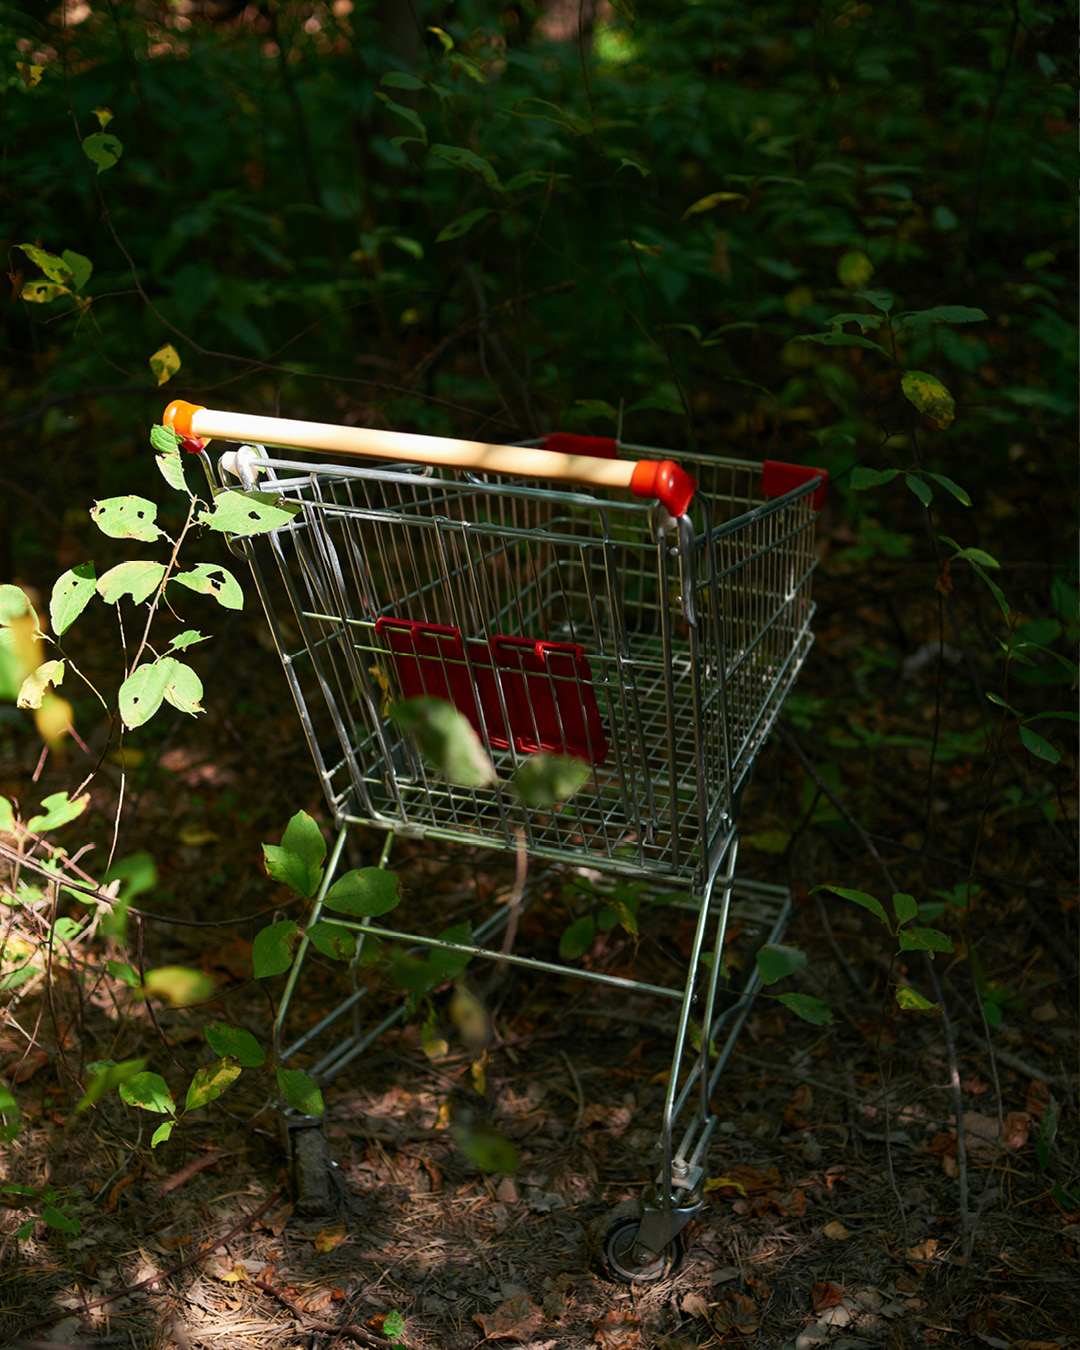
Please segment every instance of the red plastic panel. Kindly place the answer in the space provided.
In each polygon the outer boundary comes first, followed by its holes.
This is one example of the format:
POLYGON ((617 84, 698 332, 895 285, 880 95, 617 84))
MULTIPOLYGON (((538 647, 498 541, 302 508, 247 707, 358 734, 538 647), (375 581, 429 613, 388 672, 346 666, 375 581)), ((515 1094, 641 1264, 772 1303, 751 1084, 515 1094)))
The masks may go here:
POLYGON ((617 458, 618 448, 615 438, 602 437, 556 432, 548 435, 543 439, 542 448, 567 454, 611 459, 617 458))
POLYGON ((600 766, 607 760, 608 747, 591 678, 591 670, 580 645, 501 635, 491 638, 516 749, 527 754, 542 750, 580 757, 600 766))
POLYGON ((451 702, 469 721, 479 736, 486 732, 491 747, 505 750, 512 743, 520 753, 550 752, 575 756, 599 765, 605 763, 609 750, 584 649, 579 645, 503 635, 493 636, 490 646, 475 638, 465 643, 457 627, 386 617, 376 620, 376 632, 387 644, 393 656, 400 688, 405 697, 431 696, 451 702))
POLYGON ((807 482, 819 477, 822 482, 812 495, 812 505, 815 510, 820 510, 824 504, 827 493, 829 475, 827 471, 819 468, 771 460, 765 460, 762 470, 762 493, 768 499, 774 499, 802 486, 807 482))

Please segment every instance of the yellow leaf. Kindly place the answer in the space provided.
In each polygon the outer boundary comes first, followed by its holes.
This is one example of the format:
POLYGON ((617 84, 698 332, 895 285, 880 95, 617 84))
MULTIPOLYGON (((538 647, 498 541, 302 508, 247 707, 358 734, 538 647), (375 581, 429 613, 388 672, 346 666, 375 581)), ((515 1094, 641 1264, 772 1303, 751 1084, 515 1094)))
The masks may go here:
POLYGON ((481 1095, 485 1094, 487 1084, 486 1071, 488 1056, 486 1051, 472 1063, 470 1069, 472 1084, 476 1092, 481 1095))
POLYGON ((316 1251, 323 1254, 331 1252, 343 1243, 348 1236, 344 1225, 338 1225, 333 1227, 324 1229, 317 1233, 314 1239, 314 1247, 316 1251))
POLYGON ((435 1130, 446 1130, 449 1126, 451 1121, 452 1109, 451 1105, 448 1101, 444 1101, 440 1106, 438 1110, 435 1126, 435 1130))
POLYGON ((185 1007, 204 1002, 213 993, 213 981, 201 971, 179 966, 166 966, 147 971, 145 979, 145 992, 163 997, 174 1007, 185 1007))
POLYGON ((729 1188, 735 1189, 744 1196, 747 1194, 745 1186, 737 1179, 725 1176, 720 1176, 706 1179, 703 1190, 707 1193, 714 1191, 729 1188))
POLYGON ((908 370, 902 377, 901 385, 903 394, 914 407, 940 429, 947 429, 955 419, 955 402, 948 388, 932 374, 918 370, 908 370))
POLYGON ((851 250, 842 255, 837 264, 837 276, 841 283, 850 290, 857 290, 865 286, 871 279, 875 271, 873 263, 865 253, 859 250, 851 250))
POLYGON ((744 193, 725 191, 718 191, 702 198, 693 203, 683 214, 682 219, 685 220, 691 216, 709 211, 722 204, 745 200, 744 193))
POLYGON ((35 88, 41 81, 45 67, 41 65, 20 62, 16 62, 16 69, 26 88, 35 88))
POLYGON ((123 769, 135 769, 145 760, 145 752, 135 748, 126 746, 117 749, 108 756, 109 760, 123 769))
POLYGON ((173 345, 166 344, 149 357, 149 364, 159 386, 163 385, 177 373, 181 366, 181 358, 173 345))
POLYGON ((833 1241, 847 1241, 851 1236, 850 1231, 846 1228, 844 1224, 838 1220, 832 1220, 824 1226, 823 1233, 825 1237, 833 1241))
POLYGON ((49 693, 44 696, 40 707, 35 712, 34 719, 38 732, 42 739, 51 749, 55 749, 73 725, 73 709, 68 701, 57 695, 49 693))
POLYGON ((99 107, 92 110, 93 114, 98 121, 100 127, 103 131, 113 119, 114 115, 112 111, 107 107, 99 107))
POLYGON ((181 828, 178 835, 180 842, 187 846, 198 847, 218 840, 219 835, 214 831, 196 824, 188 824, 181 828))
POLYGON ((246 1280, 248 1276, 245 1267, 239 1263, 235 1263, 229 1267, 222 1267, 215 1272, 218 1279, 228 1284, 235 1284, 246 1280))
POLYGON ((48 281, 31 281, 24 283, 20 293, 22 299, 30 303, 48 303, 63 295, 71 294, 69 288, 63 285, 48 281))

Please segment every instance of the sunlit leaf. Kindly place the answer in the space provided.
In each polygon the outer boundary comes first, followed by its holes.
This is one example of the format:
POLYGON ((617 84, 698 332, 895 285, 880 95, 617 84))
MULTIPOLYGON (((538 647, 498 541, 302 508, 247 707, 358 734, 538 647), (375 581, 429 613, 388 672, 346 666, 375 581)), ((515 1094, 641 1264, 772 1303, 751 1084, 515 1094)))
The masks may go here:
POLYGON ((130 596, 135 603, 140 603, 148 599, 158 587, 166 571, 165 564, 148 560, 134 560, 121 563, 108 570, 96 583, 96 589, 106 603, 115 604, 124 596, 130 596))
POLYGON ((216 494, 212 511, 202 511, 198 517, 199 523, 216 531, 247 537, 269 532, 290 523, 301 510, 300 504, 285 502, 268 493, 228 490, 216 494))
POLYGON ((203 710, 201 703, 203 688, 201 680, 195 671, 189 666, 171 657, 162 657, 159 664, 166 666, 166 682, 164 690, 164 699, 178 710, 191 715, 196 715, 203 710))
POLYGON ((53 630, 58 636, 63 634, 80 615, 95 593, 96 578, 94 564, 89 561, 66 571, 57 579, 53 586, 49 603, 50 618, 53 630))
POLYGON ((129 1105, 160 1114, 175 1115, 175 1103, 164 1079, 157 1073, 146 1071, 138 1072, 120 1082, 118 1090, 121 1099, 129 1105))
POLYGON ((311 898, 320 884, 326 852, 326 845, 318 825, 311 816, 301 810, 289 820, 279 845, 262 844, 267 873, 274 879, 286 885, 305 898, 311 898))
POLYGON ((97 501, 90 510, 91 519, 103 533, 114 538, 139 540, 145 542, 154 542, 162 533, 155 524, 157 505, 148 500, 137 496, 122 496, 97 501))
POLYGON ((171 1136, 176 1124, 176 1120, 170 1119, 161 1123, 154 1131, 151 1137, 150 1144, 151 1149, 155 1149, 159 1145, 167 1141, 171 1136))
POLYGON ((8 625, 19 619, 34 615, 33 607, 29 599, 21 588, 9 583, 0 584, 0 624, 8 625))
POLYGON ((352 917, 377 917, 392 911, 400 903, 399 884, 396 874, 384 868, 369 867, 346 872, 330 887, 324 901, 325 908, 352 917))
POLYGON ((223 1057, 213 1063, 199 1068, 193 1076, 187 1090, 185 1101, 185 1110, 197 1110, 221 1096, 242 1072, 242 1066, 237 1060, 227 1057, 223 1057))
POLYGON ((42 813, 31 817, 26 826, 31 832, 39 833, 58 828, 78 818, 86 810, 91 796, 87 792, 74 800, 70 799, 66 791, 48 795, 41 803, 43 809, 42 813))
POLYGON ((186 572, 175 574, 170 580, 198 593, 212 596, 225 609, 240 610, 243 606, 243 592, 238 582, 228 570, 216 563, 197 563, 186 572))
POLYGON ((96 167, 99 175, 114 166, 123 155, 123 144, 115 135, 104 132, 96 132, 82 140, 82 148, 85 155, 96 167))
POLYGON ((170 673, 163 661, 145 662, 136 668, 121 685, 118 696, 118 704, 123 724, 130 729, 134 729, 145 724, 159 709, 164 699, 170 673))
POLYGON ((17 696, 17 707, 25 709, 37 709, 41 707, 42 701, 50 687, 61 685, 64 678, 65 670, 64 660, 54 660, 45 661, 23 680, 17 696))
POLYGON ((214 984, 210 977, 202 971, 183 966, 174 965, 155 968, 146 972, 144 987, 146 993, 163 998, 173 1007, 180 1008, 196 1005, 207 1001, 213 993, 214 984))
POLYGON ((206 640, 206 636, 197 630, 185 630, 171 639, 169 647, 173 650, 181 650, 206 640))

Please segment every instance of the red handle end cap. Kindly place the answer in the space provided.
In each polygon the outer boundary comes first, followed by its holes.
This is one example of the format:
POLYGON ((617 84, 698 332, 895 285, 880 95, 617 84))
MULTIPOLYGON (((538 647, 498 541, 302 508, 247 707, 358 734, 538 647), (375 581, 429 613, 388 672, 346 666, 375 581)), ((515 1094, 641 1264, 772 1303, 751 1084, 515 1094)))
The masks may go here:
POLYGON ((696 491, 696 481, 679 466, 671 461, 646 461, 636 463, 631 479, 631 490, 635 496, 658 499, 673 517, 679 518, 685 514, 696 491))

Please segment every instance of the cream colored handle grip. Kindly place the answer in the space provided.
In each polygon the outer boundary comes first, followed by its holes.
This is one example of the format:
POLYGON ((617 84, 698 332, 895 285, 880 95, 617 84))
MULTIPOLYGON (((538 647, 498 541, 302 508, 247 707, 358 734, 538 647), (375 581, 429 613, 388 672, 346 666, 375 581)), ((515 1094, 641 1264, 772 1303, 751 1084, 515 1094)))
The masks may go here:
POLYGON ((671 461, 620 461, 537 449, 227 412, 175 400, 166 408, 162 422, 181 435, 203 441, 214 439, 320 451, 332 454, 426 464, 628 490, 638 496, 658 498, 674 516, 683 516, 693 495, 695 482, 671 461))

